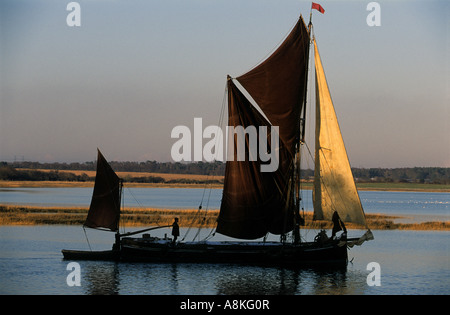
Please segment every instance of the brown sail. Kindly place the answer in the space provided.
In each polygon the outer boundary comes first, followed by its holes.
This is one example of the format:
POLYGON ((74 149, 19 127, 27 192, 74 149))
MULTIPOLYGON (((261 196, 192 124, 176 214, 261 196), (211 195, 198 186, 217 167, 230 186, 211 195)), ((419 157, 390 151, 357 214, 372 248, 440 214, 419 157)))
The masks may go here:
POLYGON ((309 33, 301 16, 292 31, 276 51, 263 62, 247 73, 236 79, 255 101, 267 118, 266 120, 251 104, 231 80, 228 81, 229 126, 241 126, 245 128, 249 126, 278 126, 280 145, 278 150, 279 164, 277 171, 264 173, 260 171, 261 161, 227 161, 223 196, 217 229, 219 233, 238 238, 247 239, 253 239, 264 236, 269 232, 275 234, 282 234, 291 231, 294 225, 294 163, 297 144, 300 138, 300 116, 306 91, 309 43, 309 33))
POLYGON ((260 64, 242 76, 236 77, 239 82, 253 98, 262 110, 272 125, 279 126, 280 138, 287 147, 292 156, 294 156, 296 142, 299 138, 299 121, 300 113, 306 90, 306 85, 310 37, 302 17, 300 17, 297 23, 289 35, 273 54, 260 64))
POLYGON ((84 226, 92 228, 105 229, 113 231, 117 231, 118 229, 120 213, 121 189, 122 184, 120 179, 113 170, 101 153, 98 149, 97 170, 94 189, 89 211, 84 226))
MULTIPOLYGON (((234 151, 234 160, 226 162, 225 180, 220 213, 218 219, 217 232, 229 236, 244 239, 255 239, 263 236, 270 232, 278 235, 292 230, 293 223, 291 198, 288 197, 288 186, 289 178, 281 171, 287 167, 281 165, 276 172, 261 172, 260 167, 262 162, 259 158, 255 161, 248 160, 238 162, 237 155, 236 140, 233 148, 227 148, 234 151)), ((229 126, 241 126, 245 129, 249 126, 266 126, 270 131, 270 124, 250 103, 229 78, 228 83, 228 100, 229 126)), ((280 164, 289 161, 287 151, 280 147, 280 164)), ((248 137, 245 143, 246 151, 250 152, 248 137)), ((268 131, 267 139, 270 143, 271 136, 268 131)))

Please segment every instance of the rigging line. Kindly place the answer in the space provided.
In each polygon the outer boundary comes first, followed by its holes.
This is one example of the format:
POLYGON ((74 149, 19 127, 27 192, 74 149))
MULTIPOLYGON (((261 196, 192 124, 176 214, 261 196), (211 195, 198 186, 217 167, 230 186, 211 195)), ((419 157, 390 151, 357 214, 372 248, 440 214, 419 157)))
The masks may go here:
POLYGON ((216 227, 212 228, 211 227, 210 233, 202 240, 205 241, 206 241, 211 238, 215 236, 216 228, 216 227))
MULTIPOLYGON (((200 203, 199 209, 195 217, 195 220, 200 214, 202 205, 204 200, 205 192, 209 184, 209 192, 205 212, 204 218, 202 221, 202 223, 193 239, 194 240, 199 234, 203 224, 205 223, 207 210, 209 209, 209 205, 212 189, 212 183, 206 182, 202 196, 201 205, 200 203)), ((223 124, 225 110, 225 106, 227 98, 228 90, 228 85, 226 82, 225 86, 224 93, 222 101, 221 109, 218 122, 219 129, 223 124)), ((186 238, 191 229, 192 225, 191 225, 185 234, 182 240, 186 238)), ((215 230, 213 227, 205 240, 211 236, 215 230)), ((214 146, 217 148, 218 137, 216 137, 214 146)), ((217 160, 213 167, 216 168, 217 166, 217 160)), ((207 178, 211 175, 208 173, 207 178)), ((227 154, 227 152, 224 153, 227 154)))
POLYGON ((89 251, 92 251, 89 240, 88 239, 86 231, 84 226, 83 225, 83 229, 88 245, 89 249, 91 250, 89 251))
POLYGON ((126 186, 127 190, 133 198, 136 203, 138 204, 141 209, 144 209, 144 207, 134 195, 129 187, 127 187, 126 186))
MULTIPOLYGON (((212 190, 212 188, 210 188, 208 197, 206 207, 204 210, 204 215, 196 234, 195 235, 193 239, 193 241, 196 239, 199 234, 201 229, 202 229, 206 222, 206 217, 209 207, 210 198, 212 190)), ((211 235, 211 232, 210 232, 208 236, 211 235)), ((198 213, 200 214, 200 208, 198 213)))
MULTIPOLYGON (((196 237, 197 238, 206 220, 206 215, 209 204, 209 201, 212 188, 211 190, 211 187, 209 191, 209 195, 208 197, 206 209, 204 209, 205 214, 204 215, 203 219, 201 220, 199 228, 198 228, 196 233, 193 238, 193 242, 194 241, 196 237)), ((198 214, 200 217, 201 212, 201 208, 199 207, 198 214)))
POLYGON ((199 206, 199 207, 191 222, 191 224, 188 228, 185 234, 181 240, 182 241, 184 241, 190 232, 194 224, 194 222, 198 221, 197 220, 197 216, 198 217, 201 211, 201 206, 199 206))
MULTIPOLYGON (((317 231, 320 227, 316 221, 312 220, 310 228, 306 229, 301 229, 304 231, 303 236, 301 234, 301 236, 304 241, 306 241, 310 233, 316 233, 317 231)), ((311 161, 314 165, 314 158, 308 145, 307 142, 302 143, 305 145, 307 150, 310 157, 310 159, 306 159, 307 166, 311 169, 309 164, 311 161)), ((314 207, 312 204, 312 208, 308 202, 308 207, 313 209, 313 214, 312 214, 314 217, 314 207)), ((303 205, 305 205, 305 203, 303 199, 303 205)), ((303 214, 304 212, 304 207, 303 209, 303 214)), ((312 202, 312 201, 313 200, 309 201, 312 202)))
MULTIPOLYGON (((223 124, 223 119, 225 110, 225 106, 227 93, 227 85, 226 83, 220 112, 219 116, 218 127, 219 130, 223 124)), ((217 159, 214 159, 214 161, 213 170, 211 171, 207 174, 203 192, 200 204, 200 206, 202 206, 205 194, 206 189, 207 189, 209 185, 211 190, 212 184, 213 183, 208 183, 209 177, 212 177, 211 172, 215 171, 217 167, 217 159)), ((215 139, 214 148, 216 148, 216 158, 217 156, 218 137, 216 135, 215 139)), ((223 139, 223 135, 222 133, 222 137, 223 139)), ((222 158, 223 160, 223 155, 222 158)))
POLYGON ((313 161, 314 161, 314 157, 313 157, 309 147, 307 143, 306 142, 304 143, 312 160, 313 161))
POLYGON ((201 223, 200 222, 200 227, 198 228, 196 233, 193 238, 192 241, 196 241, 195 240, 199 235, 202 228, 202 226, 205 220, 205 217, 201 223))
MULTIPOLYGON (((189 226, 185 234, 181 240, 182 241, 184 241, 189 233, 191 229, 192 226, 189 226)), ((196 214, 194 217, 194 222, 196 218, 196 214)))
POLYGON ((124 203, 125 205, 124 198, 125 200, 123 193, 123 184, 122 182, 121 191, 121 201, 122 205, 119 211, 120 215, 119 221, 120 219, 122 222, 122 224, 118 226, 120 227, 121 225, 122 229, 122 232, 125 233, 125 220, 123 214, 122 216, 122 212, 124 209, 124 203))
MULTIPOLYGON (((127 185, 127 190, 133 198, 136 203, 138 204, 140 209, 145 210, 145 208, 139 201, 132 192, 130 188, 127 185)), ((156 226, 162 226, 158 223, 156 223, 156 226)))

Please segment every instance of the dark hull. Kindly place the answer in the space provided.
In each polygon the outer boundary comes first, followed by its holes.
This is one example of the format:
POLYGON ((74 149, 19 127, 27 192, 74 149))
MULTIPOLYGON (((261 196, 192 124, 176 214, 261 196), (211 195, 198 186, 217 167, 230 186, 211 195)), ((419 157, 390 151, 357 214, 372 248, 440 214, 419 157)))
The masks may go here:
POLYGON ((119 260, 120 258, 120 252, 116 250, 100 251, 89 251, 67 250, 62 250, 62 253, 64 257, 64 259, 69 260, 93 260, 108 261, 119 260))
POLYGON ((345 243, 335 241, 322 244, 313 242, 296 245, 273 242, 198 242, 178 243, 174 246, 170 240, 138 238, 122 238, 120 251, 115 250, 103 251, 92 251, 62 250, 65 260, 94 260, 117 261, 149 262, 156 263, 228 263, 254 265, 279 266, 293 267, 326 265, 347 266, 347 247, 345 243))
POLYGON ((343 266, 347 264, 347 245, 339 246, 337 242, 330 242, 329 244, 307 243, 302 243, 301 245, 285 244, 270 242, 265 243, 253 242, 214 242, 180 243, 174 246, 168 241, 159 240, 157 241, 148 241, 144 239, 139 239, 127 238, 122 240, 121 253, 121 260, 128 261, 138 261, 168 263, 228 263, 295 267, 298 266, 313 266, 329 264, 343 266))

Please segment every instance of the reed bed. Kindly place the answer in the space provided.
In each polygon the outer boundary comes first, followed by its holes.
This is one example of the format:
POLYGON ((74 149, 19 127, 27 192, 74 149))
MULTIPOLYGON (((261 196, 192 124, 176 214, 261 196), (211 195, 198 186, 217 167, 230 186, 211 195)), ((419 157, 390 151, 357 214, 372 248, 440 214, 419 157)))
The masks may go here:
MULTIPOLYGON (((146 208, 139 209, 133 208, 124 208, 121 213, 121 226, 130 227, 168 225, 172 224, 175 217, 179 217, 179 225, 182 227, 214 227, 219 213, 219 210, 177 209, 168 209, 146 208)), ((66 225, 83 225, 89 208, 81 207, 50 207, 22 206, 0 205, 0 225, 49 225, 53 224, 66 225)), ((400 217, 379 214, 365 214, 369 228, 375 230, 450 230, 450 222, 397 223, 393 222, 400 217)), ((313 229, 332 229, 332 223, 327 221, 313 221, 313 217, 312 212, 305 212, 305 226, 302 228, 313 229)), ((354 224, 348 223, 346 225, 348 229, 358 229, 365 228, 354 224)))
MULTIPOLYGON (((151 188, 161 187, 168 188, 202 188, 206 186, 210 188, 219 189, 223 189, 223 176, 213 176, 186 174, 143 173, 131 172, 118 172, 119 176, 132 178, 140 176, 155 176, 163 178, 166 182, 156 183, 149 183, 127 182, 124 184, 128 187, 151 188), (218 181, 218 183, 204 183, 207 181, 218 181)), ((358 190, 363 191, 400 191, 423 192, 450 192, 450 185, 440 184, 395 183, 357 183, 358 190)), ((21 188, 48 187, 52 188, 57 187, 94 187, 94 181, 81 182, 75 181, 14 181, 0 180, 0 188, 21 188)), ((70 172, 76 175, 87 173, 90 177, 95 176, 93 171, 58 171, 61 172, 70 172)), ((302 182, 303 189, 308 190, 312 189, 312 182, 302 182)), ((38 171, 51 171, 42 169, 38 171)))

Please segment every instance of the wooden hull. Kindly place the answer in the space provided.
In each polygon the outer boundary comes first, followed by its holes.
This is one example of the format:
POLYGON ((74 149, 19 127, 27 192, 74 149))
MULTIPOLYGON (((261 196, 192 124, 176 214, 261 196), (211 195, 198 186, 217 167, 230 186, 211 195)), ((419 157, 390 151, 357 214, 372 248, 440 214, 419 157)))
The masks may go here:
POLYGON ((64 257, 64 259, 69 260, 93 260, 108 261, 119 260, 120 258, 120 252, 116 250, 98 251, 90 251, 68 250, 62 250, 62 253, 64 257))
POLYGON ((274 242, 192 242, 172 244, 171 240, 165 240, 154 238, 149 239, 143 238, 122 238, 120 251, 115 250, 101 251, 90 251, 62 250, 65 260, 90 260, 123 261, 162 263, 227 263, 255 265, 297 267, 306 266, 323 266, 328 265, 347 266, 347 244, 336 241, 323 244, 313 242, 297 245, 274 242))
POLYGON ((304 243, 300 245, 284 244, 273 242, 214 242, 180 243, 173 246, 170 241, 147 241, 144 239, 137 239, 127 238, 122 240, 121 253, 121 260, 128 261, 140 261, 168 263, 228 263, 295 267, 300 266, 335 265, 346 266, 347 262, 347 245, 339 246, 337 242, 331 242, 327 244, 320 245, 316 243, 304 243))

